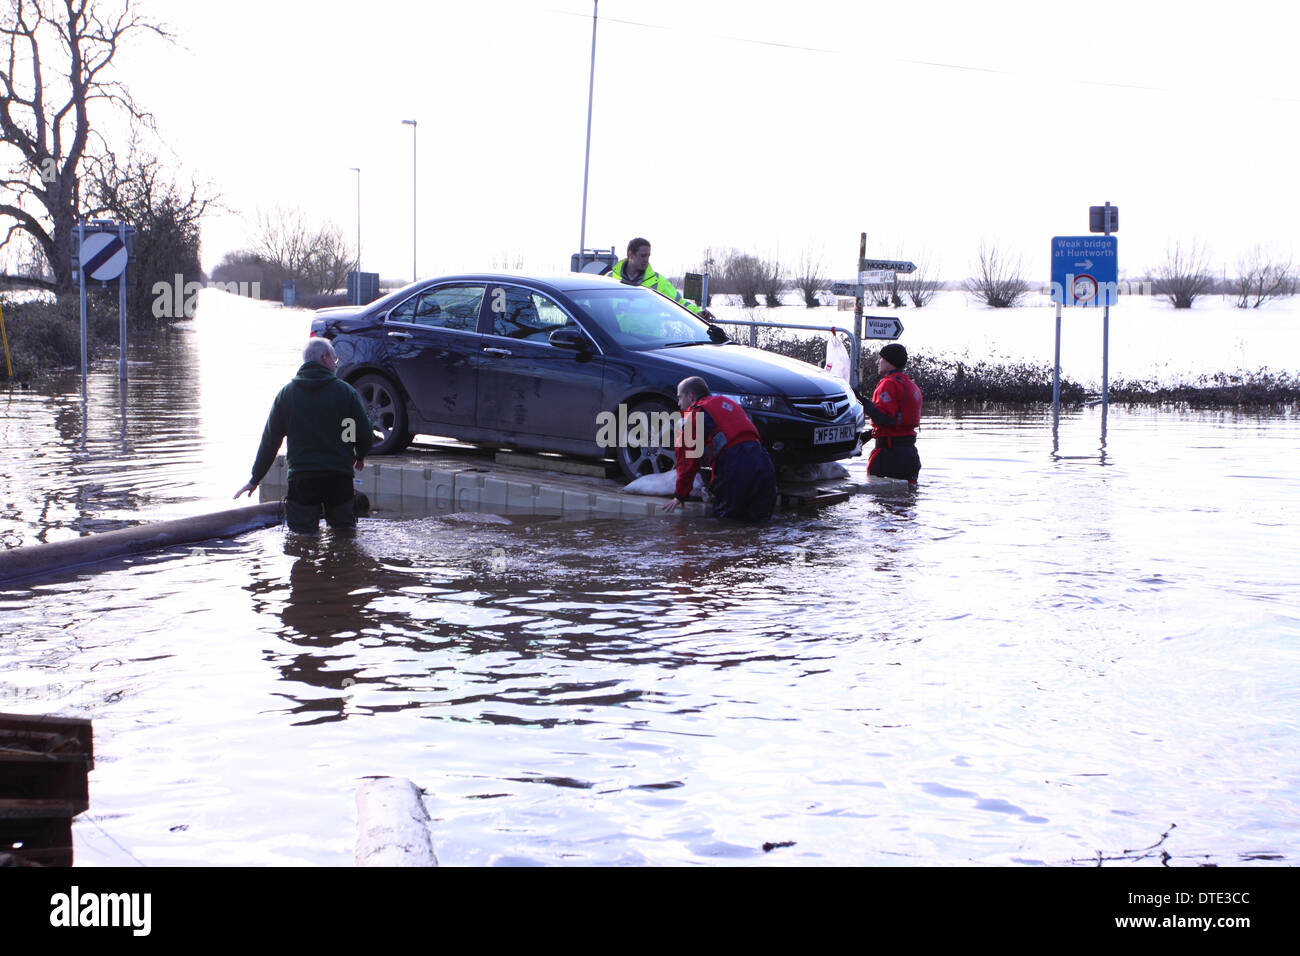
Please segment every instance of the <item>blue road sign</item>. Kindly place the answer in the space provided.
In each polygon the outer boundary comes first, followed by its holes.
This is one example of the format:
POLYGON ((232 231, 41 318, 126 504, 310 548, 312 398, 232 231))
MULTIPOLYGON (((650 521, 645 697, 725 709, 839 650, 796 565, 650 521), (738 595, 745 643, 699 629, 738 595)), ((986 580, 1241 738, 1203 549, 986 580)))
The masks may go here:
POLYGON ((1118 298, 1118 270, 1117 237, 1088 235, 1084 236, 1060 236, 1052 238, 1051 295, 1052 301, 1067 306, 1094 307, 1116 305, 1118 298))

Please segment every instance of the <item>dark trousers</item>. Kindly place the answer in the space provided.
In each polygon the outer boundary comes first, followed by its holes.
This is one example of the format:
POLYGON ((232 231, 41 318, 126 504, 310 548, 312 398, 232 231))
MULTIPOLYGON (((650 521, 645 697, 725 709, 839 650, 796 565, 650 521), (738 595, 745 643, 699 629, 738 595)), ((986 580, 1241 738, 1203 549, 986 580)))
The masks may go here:
POLYGON ((307 473, 290 477, 285 503, 286 517, 290 530, 300 533, 313 533, 317 530, 322 512, 331 528, 348 528, 356 526, 353 480, 351 474, 333 473, 307 473))
POLYGON ((921 465, 915 444, 915 437, 910 437, 877 439, 876 447, 872 450, 868 465, 868 475, 917 481, 921 465))
POLYGON ((713 516, 751 523, 757 523, 768 519, 774 510, 776 498, 775 470, 769 455, 758 441, 748 441, 724 450, 714 464, 714 476, 710 488, 714 498, 713 516))

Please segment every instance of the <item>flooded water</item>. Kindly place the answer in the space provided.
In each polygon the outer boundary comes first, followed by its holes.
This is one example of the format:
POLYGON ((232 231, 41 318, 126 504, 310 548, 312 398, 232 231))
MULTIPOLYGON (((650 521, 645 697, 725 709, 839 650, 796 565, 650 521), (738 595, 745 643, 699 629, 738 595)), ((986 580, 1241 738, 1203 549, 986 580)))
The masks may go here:
MULTIPOLYGON (((355 538, 296 539, 281 527, 0 591, 0 711, 91 716, 97 737, 90 810, 74 824, 78 864, 351 864, 355 832, 354 789, 367 774, 406 775, 427 791, 437 852, 443 864, 1081 864, 1159 843, 1174 864, 1300 861, 1300 615, 1295 503, 1300 497, 1300 424, 1295 417, 1112 409, 1068 413, 1054 445, 1049 415, 1037 410, 929 415, 921 439, 922 487, 914 497, 863 498, 748 530, 675 520, 568 521, 474 516, 363 521, 355 538)), ((0 525, 7 546, 223 507, 246 478, 270 399, 297 366, 306 316, 222 298, 205 300, 192 327, 136 348, 124 414, 111 355, 93 376, 85 431, 76 379, 6 397, 0 525)))

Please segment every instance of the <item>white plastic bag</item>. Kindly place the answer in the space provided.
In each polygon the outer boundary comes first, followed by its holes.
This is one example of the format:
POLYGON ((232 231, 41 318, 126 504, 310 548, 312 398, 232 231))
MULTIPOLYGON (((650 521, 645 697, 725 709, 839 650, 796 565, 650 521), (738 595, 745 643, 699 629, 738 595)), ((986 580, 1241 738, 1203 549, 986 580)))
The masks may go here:
POLYGON ((825 367, 826 371, 848 383, 850 380, 849 355, 837 332, 827 332, 827 353, 825 367))

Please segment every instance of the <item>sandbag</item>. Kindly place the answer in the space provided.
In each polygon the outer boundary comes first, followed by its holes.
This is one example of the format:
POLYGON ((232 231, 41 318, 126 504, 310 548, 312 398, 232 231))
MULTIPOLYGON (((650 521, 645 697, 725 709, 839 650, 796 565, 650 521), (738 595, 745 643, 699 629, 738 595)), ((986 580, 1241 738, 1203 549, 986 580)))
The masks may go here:
MULTIPOLYGON (((677 476, 675 470, 638 477, 623 488, 623 493, 642 495, 669 497, 673 496, 675 489, 677 476)), ((696 473, 691 493, 692 497, 706 497, 706 490, 700 475, 696 473)))
POLYGON ((828 462, 824 463, 782 467, 779 476, 780 480, 795 482, 805 482, 846 479, 850 474, 846 468, 838 462, 828 462))

